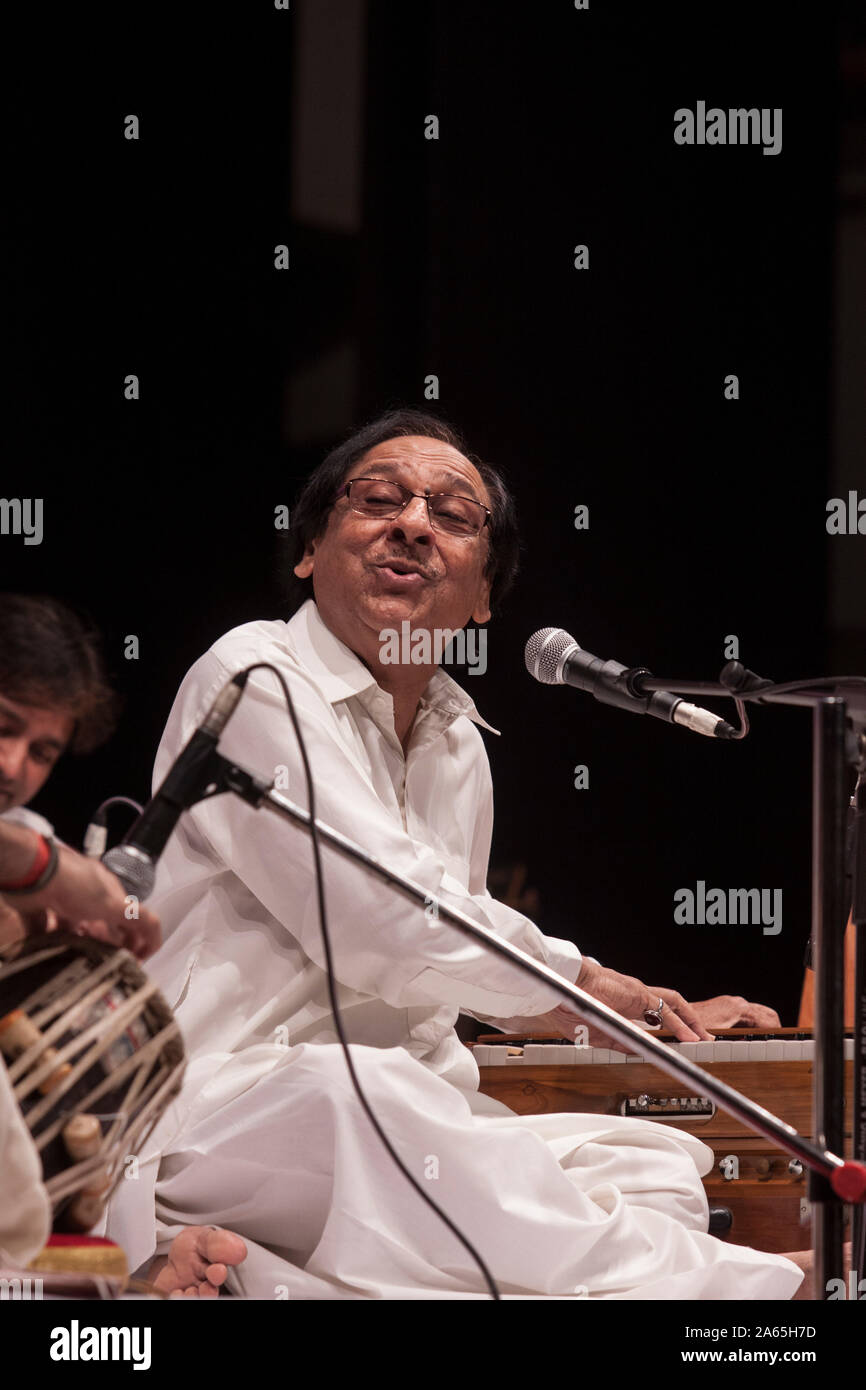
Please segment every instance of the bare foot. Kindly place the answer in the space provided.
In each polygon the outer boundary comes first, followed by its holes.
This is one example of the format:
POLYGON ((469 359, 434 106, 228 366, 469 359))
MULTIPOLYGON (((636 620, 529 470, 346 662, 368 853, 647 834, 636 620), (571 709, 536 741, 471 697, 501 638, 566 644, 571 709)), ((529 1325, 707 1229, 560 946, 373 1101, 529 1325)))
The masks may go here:
POLYGON ((185 1228, 174 1239, 167 1255, 158 1258, 151 1266, 148 1277, 155 1287, 172 1298, 216 1298, 227 1276, 227 1266, 240 1264, 247 1256, 247 1248, 241 1237, 234 1233, 220 1228, 194 1226, 185 1228))

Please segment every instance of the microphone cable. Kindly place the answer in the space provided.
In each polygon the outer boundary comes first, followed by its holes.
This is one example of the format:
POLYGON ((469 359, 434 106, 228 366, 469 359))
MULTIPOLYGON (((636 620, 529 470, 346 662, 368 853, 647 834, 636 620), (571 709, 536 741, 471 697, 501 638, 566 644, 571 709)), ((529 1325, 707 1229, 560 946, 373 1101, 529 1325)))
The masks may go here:
POLYGON ((419 1195, 454 1235, 477 1265, 493 1300, 501 1301, 499 1289, 484 1259, 458 1227, 424 1189, 404 1164, 379 1122, 362 1088, 356 1073, 337 1000, 331 944, 327 923, 321 850, 316 821, 314 784, 308 754, 288 685, 281 671, 271 663, 259 662, 246 667, 242 674, 246 676, 258 669, 269 670, 275 675, 281 687, 298 743, 305 774, 316 880, 319 921, 325 957, 329 997, 337 1034, 356 1095, 374 1130, 396 1166, 419 1195))
POLYGON ((107 824, 107 812, 113 805, 122 804, 131 809, 140 817, 144 809, 138 802, 124 795, 117 795, 105 799, 99 806, 88 824, 83 841, 83 854, 89 858, 101 859, 106 850, 108 833, 107 824))

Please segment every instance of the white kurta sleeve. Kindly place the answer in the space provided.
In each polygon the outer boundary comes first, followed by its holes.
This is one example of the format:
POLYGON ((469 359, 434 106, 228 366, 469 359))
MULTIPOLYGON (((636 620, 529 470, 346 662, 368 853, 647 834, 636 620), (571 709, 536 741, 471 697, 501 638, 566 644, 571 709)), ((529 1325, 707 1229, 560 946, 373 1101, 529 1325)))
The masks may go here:
POLYGON ((41 1161, 11 1086, 5 1064, 0 1060, 0 1198, 0 1264, 4 1254, 18 1265, 25 1265, 36 1256, 46 1243, 51 1229, 51 1208, 42 1180, 41 1161))
MULTIPOLYGON (((541 985, 515 965, 490 953, 360 866, 322 844, 326 904, 337 977, 346 986, 399 1008, 449 1004, 492 1016, 537 1015, 554 1007, 561 998, 552 987, 541 985)), ((432 848, 410 837, 382 801, 359 754, 346 740, 327 700, 304 671, 285 671, 303 730, 314 778, 317 818, 362 844, 368 852, 573 981, 579 972, 581 955, 573 943, 545 937, 530 920, 493 899, 474 881, 472 894, 452 876, 432 848)), ((209 849, 288 930, 313 962, 325 968, 315 889, 312 847, 307 831, 264 810, 255 810, 230 793, 196 805, 187 818, 209 849)), ((281 691, 270 672, 254 672, 221 740, 221 752, 267 780, 281 772, 289 797, 307 809, 307 793, 299 751, 281 691)), ((192 668, 181 687, 158 754, 154 781, 157 786, 231 675, 211 650, 192 668)), ((477 854, 486 859, 490 810, 481 804, 477 854)))

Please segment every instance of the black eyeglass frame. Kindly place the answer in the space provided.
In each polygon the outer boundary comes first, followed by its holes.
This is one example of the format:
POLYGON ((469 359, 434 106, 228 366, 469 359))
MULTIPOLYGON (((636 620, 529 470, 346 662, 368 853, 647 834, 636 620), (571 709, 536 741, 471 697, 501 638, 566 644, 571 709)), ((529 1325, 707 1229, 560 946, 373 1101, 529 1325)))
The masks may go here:
MULTIPOLYGON (((484 519, 477 532, 465 534, 467 539, 477 538, 490 523, 492 514, 491 510, 474 498, 465 497, 459 494, 443 492, 433 494, 427 489, 425 493, 417 494, 394 480, 378 477, 353 477, 340 488, 335 498, 335 502, 345 495, 351 506, 351 488, 354 483, 361 481, 373 481, 387 484, 400 490, 404 497, 403 505, 390 517, 380 513, 383 519, 394 519, 401 514, 412 499, 419 498, 426 501, 428 518, 431 526, 435 526, 434 517, 429 503, 439 497, 448 497, 468 502, 482 510, 485 514, 484 519)), ((450 532, 446 530, 446 534, 459 535, 459 532, 450 532)), ((434 529, 445 529, 437 526, 434 529)))

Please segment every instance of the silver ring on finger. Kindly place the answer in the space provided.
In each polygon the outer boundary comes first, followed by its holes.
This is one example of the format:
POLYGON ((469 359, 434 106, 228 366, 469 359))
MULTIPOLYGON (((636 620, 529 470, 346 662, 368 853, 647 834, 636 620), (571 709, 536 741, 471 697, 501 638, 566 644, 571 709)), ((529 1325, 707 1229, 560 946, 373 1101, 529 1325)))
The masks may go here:
POLYGON ((646 1024, 649 1029, 655 1031, 659 1030, 662 1026, 662 1014, 665 1007, 664 999, 659 998, 658 1006, 654 1009, 649 1009, 645 1011, 643 1016, 646 1024))

